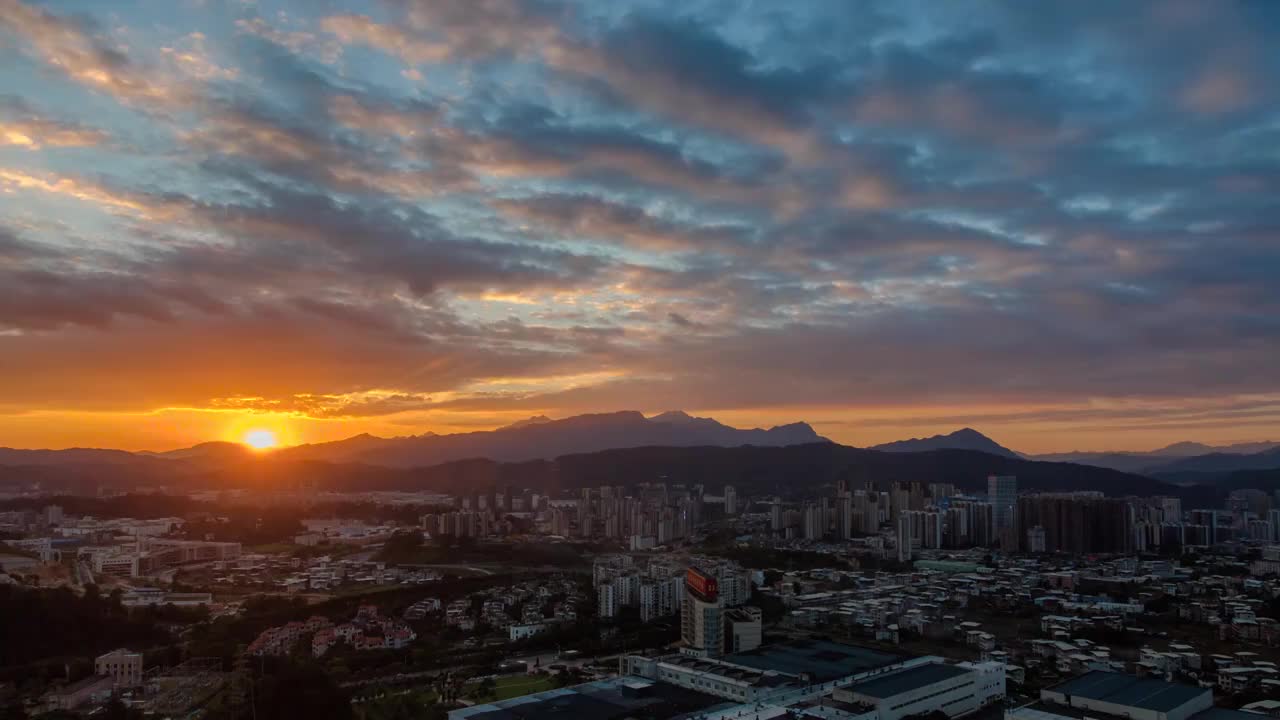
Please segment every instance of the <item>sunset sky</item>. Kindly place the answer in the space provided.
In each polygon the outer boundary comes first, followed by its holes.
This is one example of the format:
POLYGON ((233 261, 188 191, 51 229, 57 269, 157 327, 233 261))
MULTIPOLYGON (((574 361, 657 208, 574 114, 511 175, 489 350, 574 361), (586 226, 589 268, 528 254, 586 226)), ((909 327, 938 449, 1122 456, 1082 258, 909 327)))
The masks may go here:
POLYGON ((285 443, 492 428, 530 415, 679 408, 744 427, 806 420, 829 438, 860 446, 973 426, 1015 450, 1146 449, 1178 441, 1280 440, 1280 1, 970 2, 783 2, 463 0, 369 2, 217 0, 0 0, 0 446, 165 449, 270 429, 285 443))

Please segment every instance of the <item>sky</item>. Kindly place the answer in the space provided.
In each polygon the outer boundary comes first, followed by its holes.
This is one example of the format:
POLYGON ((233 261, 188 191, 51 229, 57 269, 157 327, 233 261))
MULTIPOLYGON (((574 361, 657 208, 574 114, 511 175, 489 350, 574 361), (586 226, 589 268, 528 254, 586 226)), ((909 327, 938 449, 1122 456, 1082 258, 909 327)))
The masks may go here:
POLYGON ((284 442, 490 429, 532 415, 678 408, 746 427, 808 420, 820 434, 856 446, 973 426, 1021 452, 1151 448, 1186 438, 1215 443, 1280 438, 1280 36, 1280 4, 1266 0, 1123 2, 742 1, 389 0, 385 2, 230 0, 0 0, 0 446, 164 449, 270 429, 284 442))

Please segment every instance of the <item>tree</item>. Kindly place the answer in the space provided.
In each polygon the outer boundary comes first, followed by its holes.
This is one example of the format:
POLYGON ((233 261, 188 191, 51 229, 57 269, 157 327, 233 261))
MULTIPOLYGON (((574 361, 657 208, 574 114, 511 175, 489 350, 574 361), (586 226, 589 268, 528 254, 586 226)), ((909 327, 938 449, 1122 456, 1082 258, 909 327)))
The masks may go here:
POLYGON ((275 659, 267 667, 267 672, 254 683, 252 702, 257 717, 303 717, 315 720, 351 720, 354 716, 349 698, 322 669, 313 663, 298 663, 285 659, 275 659))

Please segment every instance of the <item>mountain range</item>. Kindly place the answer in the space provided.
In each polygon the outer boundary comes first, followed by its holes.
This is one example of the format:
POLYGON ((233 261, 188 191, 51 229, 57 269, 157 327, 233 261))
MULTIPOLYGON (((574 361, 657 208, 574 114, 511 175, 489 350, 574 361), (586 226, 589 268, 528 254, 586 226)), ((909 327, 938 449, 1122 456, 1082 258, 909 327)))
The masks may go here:
POLYGON ((363 435, 337 442, 297 446, 279 450, 276 454, 286 459, 365 463, 395 467, 419 467, 470 458, 483 458, 503 462, 515 462, 619 448, 651 446, 679 447, 700 446, 731 447, 749 445, 771 447, 828 441, 803 422, 762 429, 737 429, 708 418, 693 417, 681 411, 670 411, 647 418, 639 411, 580 415, 558 420, 538 416, 496 430, 442 435, 431 434, 418 436, 386 439, 363 435))
POLYGON ((1259 442, 1220 446, 1213 446, 1190 442, 1183 442, 1148 452, 1072 452, 1029 456, 1034 459, 1055 462, 1068 462, 1085 464, 1150 475, 1157 475, 1182 472, 1222 472, 1280 467, 1280 442, 1259 442))
MULTIPOLYGON (((1221 447, 1185 442, 1142 453, 1068 453, 1026 456, 1005 447, 970 427, 947 434, 892 442, 861 449, 838 445, 817 434, 807 423, 796 423, 768 428, 741 429, 674 410, 649 417, 633 410, 554 419, 539 415, 490 431, 383 438, 365 434, 333 442, 294 446, 259 454, 237 443, 211 442, 167 452, 130 452, 103 449, 23 450, 0 448, 0 483, 47 481, 54 486, 76 486, 88 481, 145 485, 204 483, 206 487, 249 480, 265 484, 317 478, 334 487, 428 487, 519 471, 537 474, 549 467, 563 467, 566 458, 631 457, 620 450, 644 449, 636 457, 668 457, 678 449, 681 462, 697 465, 697 456, 724 457, 713 449, 808 448, 794 456, 801 464, 790 472, 803 476, 806 464, 819 461, 821 475, 854 465, 873 470, 879 477, 901 477, 962 478, 978 483, 988 474, 1007 471, 1054 489, 1142 490, 1196 485, 1222 487, 1251 476, 1242 473, 1280 468, 1280 443, 1253 443, 1221 447)), ((625 471, 583 461, 596 482, 609 482, 625 471)), ((786 454, 749 453, 731 454, 735 458, 790 457, 786 454)), ((572 479, 546 480, 558 484, 572 479)))
MULTIPOLYGON (((709 418, 693 417, 681 411, 669 411, 648 418, 636 411, 588 414, 555 420, 540 415, 490 431, 384 438, 363 434, 338 441, 287 447, 266 454, 276 461, 314 461, 408 468, 429 466, 464 459, 482 458, 502 462, 517 462, 611 449, 650 446, 679 447, 705 446, 730 447, 751 445, 767 447, 831 442, 802 422, 768 428, 738 429, 709 418)), ((23 450, 0 448, 0 465, 40 466, 77 464, 142 465, 158 461, 179 461, 203 466, 262 457, 238 443, 210 442, 171 451, 131 453, 117 450, 75 448, 64 450, 23 450)))

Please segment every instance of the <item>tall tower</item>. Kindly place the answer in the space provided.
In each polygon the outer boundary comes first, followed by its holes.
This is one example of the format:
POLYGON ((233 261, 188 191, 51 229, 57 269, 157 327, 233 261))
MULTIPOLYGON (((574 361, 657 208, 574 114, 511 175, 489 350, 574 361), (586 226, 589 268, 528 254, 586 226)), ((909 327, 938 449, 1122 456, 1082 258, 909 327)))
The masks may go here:
POLYGON ((907 512, 903 512, 898 515, 896 519, 898 560, 901 562, 910 562, 913 554, 913 544, 912 521, 911 515, 907 512))
POLYGON ((993 535, 999 538, 1002 532, 1016 527, 1017 480, 1015 476, 999 476, 993 475, 988 477, 988 501, 992 506, 993 535))
POLYGON ((719 595, 717 578, 696 568, 690 567, 686 573, 681 622, 683 653, 700 657, 716 657, 724 653, 724 604, 719 595))

